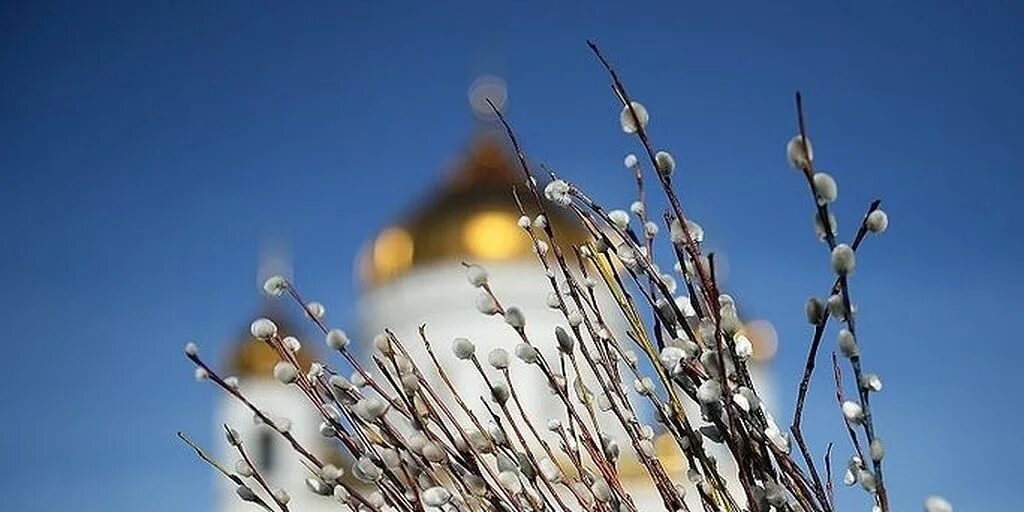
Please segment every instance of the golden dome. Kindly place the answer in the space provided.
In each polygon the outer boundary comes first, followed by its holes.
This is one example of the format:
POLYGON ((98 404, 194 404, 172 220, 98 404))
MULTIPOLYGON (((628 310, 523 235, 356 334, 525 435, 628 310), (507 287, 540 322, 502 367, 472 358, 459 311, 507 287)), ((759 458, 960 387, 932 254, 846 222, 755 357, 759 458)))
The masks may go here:
MULTIPOLYGON (((253 338, 247 325, 245 329, 240 335, 237 340, 231 347, 227 366, 229 373, 240 377, 257 376, 271 378, 273 368, 280 360, 278 353, 263 341, 253 338)), ((283 336, 292 335, 303 340, 301 334, 284 315, 265 312, 263 316, 270 318, 277 324, 279 333, 283 336)), ((312 353, 313 347, 307 347, 307 343, 303 341, 303 347, 296 356, 301 370, 306 370, 313 361, 312 353)))
MULTIPOLYGON (((360 257, 359 274, 364 285, 372 286, 390 281, 416 266, 442 261, 465 261, 482 262, 518 259, 532 257, 529 237, 516 225, 520 215, 512 194, 512 186, 518 186, 529 212, 532 201, 523 185, 523 176, 517 160, 503 142, 503 136, 498 133, 484 130, 441 185, 423 202, 401 221, 384 229, 364 248, 360 257)), ((559 209, 547 208, 550 219, 562 243, 579 243, 586 239, 584 230, 578 221, 559 209)))

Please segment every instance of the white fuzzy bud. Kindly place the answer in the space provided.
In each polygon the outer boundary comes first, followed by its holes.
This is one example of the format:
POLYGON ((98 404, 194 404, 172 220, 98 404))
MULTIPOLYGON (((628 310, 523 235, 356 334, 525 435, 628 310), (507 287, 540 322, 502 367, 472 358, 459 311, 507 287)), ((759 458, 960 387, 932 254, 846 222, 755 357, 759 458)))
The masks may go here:
POLYGON ((475 307, 479 312, 489 316, 498 313, 498 305, 492 296, 484 290, 481 290, 475 300, 475 307))
POLYGON ((836 318, 845 321, 847 314, 847 312, 844 301, 841 295, 837 294, 832 294, 827 301, 827 306, 831 315, 836 318))
POLYGON ((628 229, 630 219, 629 215, 626 211, 619 209, 609 211, 608 216, 609 220, 620 230, 624 230, 628 229))
POLYGON ((521 329, 525 327, 526 321, 525 316, 519 308, 515 306, 510 306, 505 311, 504 318, 507 323, 514 328, 521 329))
POLYGON ((633 101, 628 105, 624 105, 620 114, 620 124, 623 132, 630 134, 636 133, 638 130, 646 127, 649 121, 649 114, 646 108, 638 102, 633 101))
POLYGON ((532 222, 529 216, 523 215, 518 219, 517 223, 519 227, 525 230, 531 228, 532 222))
POLYGON ((832 251, 831 263, 833 269, 836 274, 842 276, 851 274, 855 266, 855 255, 853 250, 848 244, 839 244, 832 251))
POLYGON ((258 502, 259 498, 252 489, 245 485, 241 485, 236 488, 236 493, 242 501, 251 502, 258 502))
POLYGON ((275 501, 276 502, 281 505, 287 505, 291 499, 289 494, 284 488, 278 488, 273 491, 272 495, 275 501))
POLYGON ((815 297, 810 297, 805 306, 805 311, 808 322, 813 325, 820 325, 824 317, 825 306, 819 298, 815 297))
POLYGON ((274 322, 266 318, 258 318, 252 322, 250 329, 252 336, 258 339, 265 339, 273 337, 277 334, 277 327, 274 322))
POLYGON ((672 374, 676 373, 680 362, 686 355, 682 348, 674 346, 667 346, 662 349, 659 357, 659 361, 665 369, 672 374))
POLYGON ((578 311, 571 311, 567 316, 567 321, 571 327, 576 327, 580 326, 583 322, 583 318, 582 314, 578 311))
POLYGON ((656 450, 653 443, 648 439, 642 439, 638 444, 639 452, 646 456, 651 458, 656 457, 656 450))
POLYGON ((345 349, 349 345, 349 340, 346 334, 341 329, 332 329, 326 334, 325 343, 329 348, 340 351, 345 349))
POLYGON ((538 358, 538 351, 531 345, 524 343, 519 343, 515 348, 515 354, 520 360, 527 364, 533 364, 537 362, 538 358))
POLYGON ((847 467, 843 474, 843 481, 844 485, 849 486, 853 486, 857 481, 856 476, 853 470, 847 467))
POLYGON ((460 337, 453 340, 453 351, 456 357, 463 360, 470 359, 473 355, 475 351, 475 346, 469 339, 460 337))
POLYGON ((742 410, 745 412, 749 412, 751 408, 749 400, 741 393, 735 393, 732 397, 732 401, 742 410))
POLYGON ((707 404, 715 403, 721 399, 722 395, 722 388, 720 383, 715 380, 709 379, 700 385, 697 391, 697 397, 700 402, 707 404))
POLYGON ((628 244, 622 243, 616 249, 616 255, 623 265, 634 270, 638 268, 637 254, 628 244))
POLYGON ((325 317, 326 309, 322 303, 313 301, 306 304, 306 310, 309 315, 315 319, 321 320, 325 317))
POLYGON ((239 385, 239 381, 238 377, 232 376, 228 376, 223 379, 224 384, 228 387, 232 389, 237 389, 239 385))
POLYGON ((635 168, 638 164, 638 160, 635 154, 626 154, 626 156, 624 159, 624 167, 631 169, 635 168))
POLYGON ((676 163, 673 156, 666 151, 658 151, 655 156, 655 161, 658 172, 662 175, 667 177, 672 175, 676 167, 676 163))
POLYGON ((953 512, 953 507, 947 500, 939 496, 929 496, 924 503, 924 508, 926 512, 953 512))
POLYGON ((754 351, 752 341, 744 335, 741 334, 734 337, 736 356, 742 360, 745 360, 752 356, 754 351))
POLYGON ((882 233, 888 228, 888 216, 882 209, 877 209, 870 213, 866 219, 865 224, 868 230, 873 233, 882 233))
POLYGON ((849 330, 844 328, 839 331, 838 337, 838 345, 843 356, 849 358, 851 358, 859 356, 859 349, 855 337, 849 330))
POLYGON ((423 504, 429 507, 440 508, 449 502, 452 497, 451 493, 443 487, 439 486, 435 486, 425 490, 421 494, 421 500, 423 504))
POLYGON ((863 389, 874 392, 880 392, 883 388, 883 384, 881 378, 876 374, 870 373, 862 375, 860 384, 863 389))
POLYGON ((488 273, 482 266, 475 264, 466 265, 466 270, 465 270, 467 279, 472 286, 477 287, 482 287, 488 283, 488 273))
POLYGON ((726 305, 721 307, 720 311, 721 327, 725 334, 730 335, 735 335, 743 326, 742 322, 739 318, 738 313, 734 305, 726 305))
POLYGON ((494 368, 498 370, 503 370, 508 368, 510 361, 509 353, 505 349, 499 348, 494 348, 488 355, 488 363, 494 368))
POLYGON ((654 385, 652 379, 649 377, 642 377, 644 378, 634 380, 634 388, 638 394, 646 396, 652 393, 654 389, 654 385))
POLYGON ((333 496, 335 500, 343 504, 347 504, 351 498, 351 496, 347 489, 342 485, 336 485, 333 490, 333 496))
POLYGON ((373 491, 366 495, 366 501, 369 503, 371 510, 379 510, 383 509, 387 501, 384 496, 380 491, 373 491))
POLYGON ((786 146, 787 159, 790 165, 796 169, 803 170, 808 168, 813 157, 813 147, 809 138, 805 144, 802 135, 797 135, 790 139, 786 146))
POLYGON ((644 203, 640 201, 634 201, 630 206, 630 210, 634 215, 640 216, 644 214, 646 210, 644 203))
POLYGON ((689 297, 687 296, 680 296, 675 298, 675 302, 678 307, 685 317, 691 317, 696 316, 696 310, 694 309, 689 297))
POLYGON ((656 236, 659 231, 658 225, 652 221, 647 221, 644 225, 644 229, 645 233, 648 238, 652 238, 656 236))
POLYGON ((597 500, 603 503, 609 502, 612 498, 612 492, 610 487, 606 481, 603 478, 595 480, 591 486, 591 491, 597 500))
POLYGON ((252 467, 245 460, 240 458, 241 459, 236 460, 234 468, 236 473, 240 476, 247 478, 253 476, 254 472, 252 467))
POLYGON ((194 371, 194 379, 198 382, 206 381, 209 377, 209 373, 206 369, 201 367, 197 367, 194 371))
POLYGON ((545 197, 550 201, 560 206, 565 207, 569 206, 572 202, 572 198, 570 194, 570 186, 564 181, 560 179, 557 179, 552 181, 545 186, 544 193, 545 197))
POLYGON ((333 486, 327 484, 318 478, 312 477, 305 478, 306 487, 315 494, 322 496, 330 496, 333 492, 333 486))
POLYGON ((522 490, 522 484, 520 481, 516 472, 511 470, 501 471, 498 475, 497 479, 499 484, 511 494, 519 494, 522 490))
POLYGON ((538 461, 538 468, 541 475, 544 480, 550 482, 557 482, 561 480, 562 474, 560 469, 557 464, 549 458, 545 457, 538 461))
POLYGON ((352 468, 352 474, 361 481, 367 483, 373 483, 379 481, 383 475, 383 471, 367 457, 363 456, 358 459, 354 464, 352 468))
POLYGON ((507 385, 501 382, 494 384, 491 388, 491 394, 492 400, 496 403, 500 404, 504 404, 510 397, 510 391, 507 385))
POLYGON ((384 355, 389 356, 394 353, 394 348, 388 335, 382 332, 377 334, 373 339, 374 347, 384 355))
POLYGON ((862 406, 858 403, 850 400, 845 400, 842 405, 842 411, 845 418, 849 421, 855 423, 860 423, 864 418, 864 414, 862 406))
POLYGON ((388 404, 380 398, 375 396, 359 399, 353 407, 353 411, 363 420, 367 422, 373 422, 380 418, 388 410, 388 404))
POLYGON ((880 461, 884 458, 885 454, 885 447, 883 442, 880 439, 876 438, 870 443, 870 452, 872 460, 876 462, 880 461))
POLYGON ((764 483, 765 497, 769 503, 777 510, 785 510, 784 506, 787 502, 786 495, 786 491, 779 485, 770 480, 769 480, 764 483))
POLYGON ((336 483, 344 474, 344 470, 332 464, 326 463, 320 470, 320 475, 323 481, 327 483, 336 483))
POLYGON ((194 342, 188 342, 185 346, 184 351, 186 355, 191 356, 197 356, 199 352, 198 345, 194 342))
POLYGON ((266 294, 271 296, 278 297, 287 291, 289 285, 287 280, 283 276, 275 275, 264 281, 263 289, 266 294))
POLYGON ((575 341, 571 335, 564 329, 560 326, 556 326, 555 331, 557 346, 560 351, 566 354, 570 354, 573 352, 575 341))
POLYGON ((282 339, 282 343, 287 350, 292 353, 298 353, 301 349, 301 344, 298 339, 292 336, 288 336, 282 339))
POLYGON ((534 244, 534 250, 537 255, 543 256, 549 251, 549 247, 547 243, 543 240, 537 239, 534 244))
POLYGON ((816 199, 819 205, 823 205, 831 203, 837 199, 838 191, 837 183, 829 174, 822 172, 818 172, 813 177, 813 186, 816 199))
POLYGON ((865 470, 860 470, 858 473, 857 479, 860 483, 863 489, 869 493, 874 494, 877 490, 877 481, 875 476, 872 472, 865 470))
POLYGON ((682 226, 678 219, 674 219, 670 224, 670 229, 669 233, 670 239, 673 244, 681 244, 685 243, 686 239, 682 226))
POLYGON ((764 433, 767 439, 779 450, 788 453, 789 449, 789 440, 773 422, 765 429, 764 433))
POLYGON ((295 382, 298 376, 298 372, 296 368, 292 363, 284 361, 280 361, 273 367, 273 377, 284 384, 290 384, 295 382))

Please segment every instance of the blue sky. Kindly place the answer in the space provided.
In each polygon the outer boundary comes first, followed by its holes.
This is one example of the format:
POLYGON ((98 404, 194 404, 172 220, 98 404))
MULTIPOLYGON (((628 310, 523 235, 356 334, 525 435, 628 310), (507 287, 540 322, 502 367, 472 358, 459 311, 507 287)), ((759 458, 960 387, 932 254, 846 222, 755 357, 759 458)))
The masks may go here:
MULTIPOLYGON (((499 8, 475 2, 413 7, 391 2, 337 2, 297 6, 250 2, 87 3, 5 2, 0 8, 0 212, 5 233, 0 265, 6 272, 0 334, 7 342, 0 447, 0 489, 10 510, 207 510, 213 475, 175 441, 174 430, 188 430, 204 441, 212 439, 213 390, 195 385, 180 352, 185 340, 198 339, 208 353, 218 354, 260 307, 255 281, 258 247, 270 237, 287 241, 302 289, 323 301, 341 324, 354 320, 352 262, 359 245, 423 194, 470 140, 474 123, 465 102, 466 85, 480 72, 499 73, 510 83, 510 114, 530 155, 578 182, 606 204, 625 206, 631 199, 621 156, 637 148, 618 128, 615 99, 583 41, 595 37, 619 66, 633 94, 651 108, 653 140, 677 155, 679 187, 690 212, 709 232, 709 245, 728 254, 730 283, 750 310, 775 322, 783 341, 776 366, 780 396, 789 404, 809 336, 801 308, 807 295, 824 293, 831 281, 824 248, 813 239, 805 186, 783 160, 783 144, 795 131, 791 93, 804 91, 818 164, 838 178, 840 231, 847 238, 871 198, 882 198, 891 218, 890 232, 865 244, 852 284, 868 366, 884 377, 887 389, 873 403, 889 453, 887 478, 896 510, 915 510, 928 493, 944 493, 960 511, 1008 509, 1020 501, 1010 481, 1024 450, 1016 436, 1022 419, 1014 376, 1024 351, 1018 339, 1023 245, 1019 238, 1024 102, 1022 8, 1011 1, 965 7, 956 2, 867 2, 856 6, 687 3, 547 6, 547 2, 511 2, 499 8)), ((836 440, 839 463, 848 455, 826 372, 820 372, 807 414, 815 451, 836 440)), ((868 509, 859 492, 841 490, 848 511, 868 509)))

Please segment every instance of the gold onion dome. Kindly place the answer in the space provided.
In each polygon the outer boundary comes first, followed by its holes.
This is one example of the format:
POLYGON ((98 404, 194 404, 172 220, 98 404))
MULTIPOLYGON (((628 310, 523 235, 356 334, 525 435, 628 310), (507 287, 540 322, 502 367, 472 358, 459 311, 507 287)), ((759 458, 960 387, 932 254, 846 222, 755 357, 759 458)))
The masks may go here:
MULTIPOLYGON (((521 167, 499 133, 482 129, 470 148, 440 185, 417 207, 396 224, 382 230, 363 251, 360 260, 359 276, 365 286, 370 287, 391 281, 415 267, 441 262, 469 261, 482 263, 530 258, 532 250, 529 237, 517 224, 520 214, 511 191, 515 186, 528 212, 536 213, 532 196, 526 188, 521 167)), ((547 214, 560 244, 579 244, 587 238, 581 223, 562 209, 546 205, 547 214)))
MULTIPOLYGON (((257 376, 267 378, 272 378, 272 372, 274 367, 281 359, 276 351, 264 341, 254 338, 251 333, 248 324, 239 335, 238 339, 231 347, 228 359, 228 367, 233 375, 241 377, 248 377, 257 376)), ((278 326, 279 337, 296 336, 303 344, 303 348, 296 355, 301 370, 307 370, 313 361, 313 349, 307 341, 286 314, 276 309, 266 308, 261 315, 270 319, 278 326)))

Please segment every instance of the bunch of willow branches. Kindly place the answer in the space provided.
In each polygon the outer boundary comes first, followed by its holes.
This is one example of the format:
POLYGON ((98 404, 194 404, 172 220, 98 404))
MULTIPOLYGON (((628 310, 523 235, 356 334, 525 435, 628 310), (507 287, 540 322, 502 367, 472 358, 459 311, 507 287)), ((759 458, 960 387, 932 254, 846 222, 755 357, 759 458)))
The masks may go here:
MULTIPOLYGON (((635 232, 625 211, 606 211, 578 186, 554 176, 541 188, 508 122, 496 108, 522 169, 522 186, 513 191, 522 216, 518 225, 528 234, 550 288, 549 305, 561 313, 565 324, 554 332, 554 347, 542 345, 537 333, 527 330, 524 312, 502 302, 500 290, 492 289, 485 268, 465 263, 469 283, 479 289, 478 311, 501 317, 520 340, 513 357, 503 348, 479 357, 471 340, 455 339, 451 348, 489 391, 484 398, 460 395, 423 327, 417 340, 401 339, 387 329, 375 337, 371 368, 357 360, 344 333, 324 323, 322 305, 304 300, 295 284, 277 276, 265 283, 268 294, 291 298, 324 335, 327 344, 356 371, 348 380, 326 362, 301 368, 297 354, 300 345, 264 317, 252 323, 253 336, 280 356, 272 375, 285 385, 298 387, 321 417, 320 433, 337 441, 353 462, 344 469, 323 461, 294 437, 283 419, 274 418, 243 395, 233 377, 221 377, 200 358, 196 344, 188 344, 185 351, 200 379, 211 381, 245 405, 259 421, 274 427, 308 469, 307 488, 354 510, 635 511, 639 509, 619 473, 619 442, 627 444, 649 476, 667 511, 834 511, 830 444, 820 471, 802 433, 802 411, 822 339, 831 318, 842 325, 837 338, 838 351, 852 372, 856 392, 845 398, 838 358, 832 355, 837 397, 853 450, 842 480, 863 487, 877 511, 890 511, 883 472, 884 447, 877 434, 870 398, 882 388, 879 377, 864 370, 849 286, 857 249, 869 234, 885 231, 888 221, 877 200, 871 203, 851 242, 841 244, 830 205, 836 196, 835 180, 815 170, 800 94, 796 94, 798 134, 787 144, 787 158, 805 178, 820 238, 826 243, 836 278, 826 289, 826 299, 810 298, 806 311, 813 333, 791 425, 784 431, 766 408, 749 372, 750 340, 743 335, 735 301, 718 291, 714 254, 702 253, 703 230, 687 217, 673 185, 674 158, 667 151, 656 151, 647 127, 649 114, 631 95, 597 45, 589 46, 609 74, 620 105, 622 130, 637 137, 669 207, 658 222, 648 217, 644 191, 645 163, 631 154, 624 163, 635 172, 638 198, 631 209, 644 229, 635 232), (508 370, 511 364, 530 365, 548 384, 565 417, 559 419, 530 418, 508 370), (685 477, 673 479, 653 448, 654 427, 642 423, 641 410, 652 410, 657 429, 668 434, 688 464, 685 477), (665 228, 689 299, 677 300, 674 281, 652 261, 659 225, 665 228), (546 212, 553 208, 564 208, 590 232, 589 242, 574 246, 562 243, 546 212), (609 414, 625 433, 622 439, 611 438, 596 417, 609 414), (414 360, 406 346, 422 343, 430 360, 414 360), (488 415, 483 419, 466 403, 480 399, 488 415), (624 316, 628 329, 617 333, 610 316, 624 316), (598 301, 595 291, 603 287, 613 301, 598 301)), ((225 468, 183 434, 178 435, 234 484, 239 497, 266 510, 288 511, 290 496, 263 476, 235 430, 225 424, 225 435, 240 457, 232 469, 225 468)), ((928 511, 952 510, 944 500, 933 496, 926 504, 928 511)))

